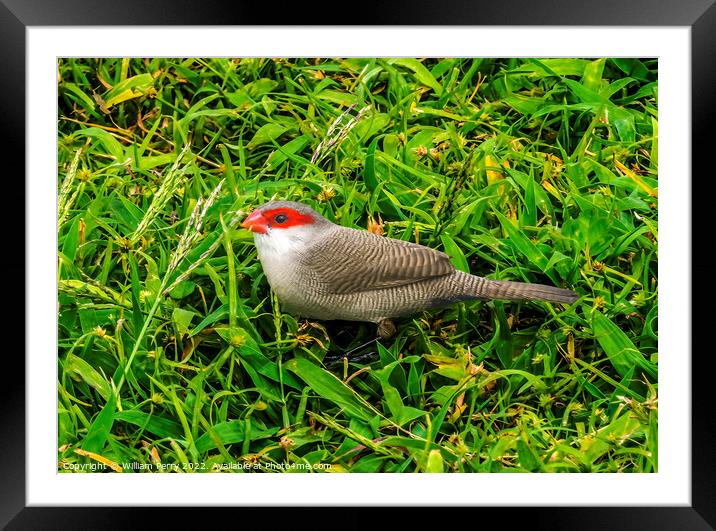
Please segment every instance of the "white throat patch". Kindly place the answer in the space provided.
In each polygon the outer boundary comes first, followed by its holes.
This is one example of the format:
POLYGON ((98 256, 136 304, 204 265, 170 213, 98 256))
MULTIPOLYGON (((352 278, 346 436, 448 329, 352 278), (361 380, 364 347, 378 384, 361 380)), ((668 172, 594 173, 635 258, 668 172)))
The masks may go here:
POLYGON ((254 233, 254 238, 260 260, 264 263, 265 258, 271 260, 291 258, 303 253, 309 245, 312 230, 302 226, 283 229, 273 229, 269 228, 267 234, 254 233))

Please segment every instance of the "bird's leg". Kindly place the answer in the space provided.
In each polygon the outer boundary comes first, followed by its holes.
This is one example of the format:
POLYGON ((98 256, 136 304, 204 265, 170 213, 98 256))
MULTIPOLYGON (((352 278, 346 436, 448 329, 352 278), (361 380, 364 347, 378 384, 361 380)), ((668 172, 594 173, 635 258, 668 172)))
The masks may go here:
POLYGON ((373 353, 369 353, 358 356, 354 356, 354 353, 358 352, 363 349, 377 342, 378 336, 358 346, 353 348, 341 356, 341 358, 346 358, 350 361, 360 361, 369 357, 373 353))
POLYGON ((345 358, 352 362, 361 362, 372 358, 375 352, 371 351, 356 356, 354 353, 358 352, 382 339, 387 339, 393 336, 396 332, 396 328, 393 322, 388 319, 386 319, 379 322, 378 324, 376 337, 356 347, 341 355, 332 355, 324 358, 324 363, 330 364, 334 364, 345 358))
POLYGON ((392 320, 388 319, 384 319, 378 323, 378 327, 377 332, 380 339, 388 339, 394 335, 396 331, 396 327, 392 320))

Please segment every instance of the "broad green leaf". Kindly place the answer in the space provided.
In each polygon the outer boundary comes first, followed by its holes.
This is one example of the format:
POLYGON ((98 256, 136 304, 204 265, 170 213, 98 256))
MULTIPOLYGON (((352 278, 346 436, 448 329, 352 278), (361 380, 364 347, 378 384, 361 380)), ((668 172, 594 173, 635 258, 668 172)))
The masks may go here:
POLYGON ((353 132, 358 139, 367 139, 380 132, 390 124, 390 116, 385 113, 374 113, 367 116, 354 127, 353 132))
POLYGON ((266 94, 275 90, 279 86, 279 82, 277 80, 268 78, 261 78, 254 81, 246 84, 245 88, 252 96, 257 97, 262 96, 266 94))
POLYGON ((380 413, 367 403, 353 390, 331 373, 315 365, 306 359, 298 357, 285 364, 287 368, 293 372, 305 382, 320 396, 340 406, 349 417, 356 417, 365 421, 369 421, 380 413))
POLYGON ((268 166, 273 170, 277 168, 280 164, 288 159, 293 155, 301 152, 310 143, 311 139, 305 135, 301 135, 272 152, 267 161, 268 166))
POLYGON ((218 98, 221 94, 215 93, 203 98, 194 104, 192 106, 181 119, 174 121, 175 142, 179 144, 186 144, 189 132, 189 123, 200 114, 197 114, 209 103, 218 98))
POLYGON ((642 427, 642 424, 632 412, 627 411, 604 427, 600 429, 594 434, 584 438, 581 443, 581 449, 584 453, 587 462, 593 462, 601 457, 611 448, 618 446, 627 441, 642 427))
POLYGON ((564 79, 564 82, 581 101, 586 104, 593 105, 595 109, 596 106, 603 105, 607 103, 606 99, 602 97, 599 93, 586 87, 582 84, 576 81, 569 79, 564 79))
MULTIPOLYGON (((284 386, 290 386, 297 389, 302 389, 303 385, 297 380, 295 376, 287 371, 287 364, 283 364, 280 374, 278 365, 263 354, 256 341, 252 336, 251 331, 239 329, 239 341, 241 344, 237 347, 245 368, 250 371, 254 371, 255 375, 261 375, 266 377, 275 382, 283 382, 284 386)), ((262 391, 276 397, 276 387, 268 382, 267 383, 262 377, 257 385, 258 387, 265 386, 262 391)), ((230 343, 232 337, 227 337, 222 331, 222 327, 217 327, 214 329, 230 343)), ((228 327, 223 327, 223 330, 229 330, 228 327)))
POLYGON ((425 468, 425 472, 430 473, 440 473, 444 472, 444 465, 442 456, 439 450, 435 449, 430 451, 427 458, 427 462, 425 468))
POLYGON ((144 212, 136 205, 124 197, 120 196, 114 196, 111 200, 109 206, 112 215, 121 225, 127 229, 127 232, 134 232, 137 228, 144 214, 144 212))
POLYGON ((508 219, 500 213, 495 210, 495 214, 499 220, 502 227, 509 239, 510 244, 530 262, 534 264, 544 272, 548 263, 548 259, 540 249, 520 230, 508 219))
POLYGON ((393 64, 405 67, 413 71, 416 79, 424 85, 433 89, 438 96, 442 94, 443 90, 442 86, 437 81, 429 70, 418 60, 414 58, 400 58, 389 61, 393 64))
POLYGON ((223 304, 208 315, 193 329, 189 332, 188 337, 192 337, 199 333, 205 328, 218 322, 229 314, 228 304, 223 304))
POLYGON ((125 410, 120 412, 116 412, 114 416, 115 420, 123 421, 143 428, 147 431, 159 437, 165 438, 182 439, 183 433, 181 424, 173 420, 163 417, 158 414, 148 414, 139 410, 125 410))
POLYGON ((449 256, 452 263, 458 270, 468 273, 470 272, 467 260, 462 250, 449 235, 442 233, 440 237, 444 247, 445 253, 449 256))
POLYGON ((600 92, 605 97, 609 98, 616 93, 635 81, 634 79, 630 78, 623 78, 625 79, 620 79, 613 82, 607 87, 600 92))
POLYGON ((144 73, 129 78, 117 84, 104 95, 105 105, 109 108, 120 103, 136 98, 148 95, 154 90, 154 79, 150 73, 144 73))
POLYGON ((658 167, 658 122, 656 118, 652 117, 651 119, 652 129, 652 136, 650 156, 650 168, 656 170, 658 167))
POLYGON ((643 64, 641 60, 633 58, 611 58, 610 60, 620 69, 626 74, 632 77, 642 81, 648 80, 649 69, 643 64))
POLYGON ((181 281, 169 292, 169 296, 173 298, 178 300, 186 297, 190 295, 194 292, 196 287, 196 283, 189 281, 181 281))
POLYGON ((251 140, 247 145, 247 149, 251 150, 254 149, 260 145, 265 144, 277 139, 284 133, 289 130, 288 126, 278 123, 273 122, 264 125, 258 129, 251 140))
POLYGON ((388 447, 406 448, 413 451, 418 452, 426 450, 426 446, 430 450, 435 450, 442 451, 441 447, 437 444, 420 438, 411 438, 403 436, 389 436, 381 441, 381 445, 388 447))
POLYGON ((154 168, 171 164, 176 160, 176 153, 169 153, 167 154, 152 156, 143 156, 135 161, 135 169, 142 170, 149 170, 154 168))
POLYGON ((383 385, 383 395, 395 423, 399 426, 416 419, 425 416, 425 411, 409 406, 403 405, 403 400, 395 387, 388 385, 383 385))
POLYGON ((502 100, 502 101, 519 112, 526 115, 532 115, 541 109, 545 108, 546 104, 546 100, 542 98, 531 97, 520 94, 511 94, 502 100))
POLYGON ((461 381, 466 375, 466 366, 464 360, 448 356, 431 354, 424 354, 423 357, 431 363, 437 366, 434 372, 452 380, 461 381))
POLYGON ((62 253, 72 262, 74 262, 77 249, 79 245, 79 227, 81 222, 80 217, 76 217, 67 232, 62 247, 62 253))
MULTIPOLYGON (((109 326, 112 322, 111 317, 117 313, 117 308, 112 308, 108 309, 89 307, 83 307, 78 310, 78 315, 81 327, 83 333, 88 333, 99 327, 103 328, 109 326)), ((94 295, 98 291, 89 291, 90 289, 95 287, 91 285, 87 285, 89 295, 94 295)), ((65 281, 76 286, 80 281, 65 281)), ((102 293, 103 296, 109 298, 108 294, 102 293)), ((112 303, 106 299, 99 299, 112 303)), ((128 302, 125 306, 129 306, 128 302)))
POLYGON ((393 157, 393 158, 397 156, 400 144, 399 137, 395 134, 390 133, 383 136, 382 142, 383 152, 388 156, 393 157))
POLYGON ((634 345, 627 335, 606 316, 600 312, 593 312, 592 325, 595 337, 619 375, 623 377, 634 368, 638 368, 646 372, 652 377, 657 377, 657 370, 655 365, 646 359, 634 345))
POLYGON ((383 385, 383 397, 387 404, 392 415, 395 417, 399 416, 403 406, 402 400, 397 390, 393 387, 389 385, 383 385))
POLYGON ((525 441, 519 438, 516 443, 517 451, 520 463, 520 465, 528 471, 533 472, 538 470, 541 468, 542 464, 537 457, 535 453, 525 441))
POLYGON ((101 410, 96 416, 89 428, 87 434, 81 444, 81 448, 86 451, 96 453, 100 453, 104 447, 106 443, 113 425, 116 408, 116 401, 113 394, 101 410))
POLYGON ((381 471, 381 468, 390 457, 388 456, 375 456, 370 455, 361 458, 350 466, 350 471, 354 473, 376 473, 381 471))
POLYGON ((585 88, 593 92, 599 93, 601 88, 602 76, 606 60, 605 58, 600 58, 587 64, 584 71, 582 82, 585 88))
POLYGON ((620 141, 630 143, 635 141, 636 137, 635 120, 633 114, 626 110, 615 106, 610 106, 610 119, 613 123, 617 131, 620 141))
POLYGON ((537 217, 536 196, 541 188, 538 188, 534 179, 528 179, 526 189, 525 187, 524 207, 521 211, 520 216, 520 224, 523 226, 533 227, 537 225, 537 217))
POLYGON ((187 334, 192 320, 196 314, 195 312, 187 310, 178 307, 173 310, 172 315, 172 319, 180 338, 187 334))
POLYGON ((442 406, 448 405, 450 401, 455 399, 460 391, 463 390, 463 386, 460 383, 455 385, 445 385, 437 388, 430 396, 430 401, 442 406))
POLYGON ((59 86, 59 90, 65 90, 77 96, 84 105, 87 110, 94 111, 95 107, 95 101, 89 96, 79 87, 74 83, 63 81, 59 86))
POLYGON ((562 58, 558 58, 552 59, 546 58, 544 59, 527 59, 525 64, 520 65, 520 71, 532 72, 535 75, 572 76, 581 76, 584 72, 585 68, 590 62, 584 59, 562 58))
POLYGON ((74 134, 89 137, 97 139, 101 143, 104 148, 106 153, 112 156, 116 162, 122 163, 125 162, 124 148, 121 143, 108 132, 102 129, 93 127, 81 129, 74 134))
MULTIPOLYGON (((221 445, 227 445, 243 442, 247 437, 247 428, 246 423, 242 420, 234 420, 220 423, 210 427, 213 434, 209 432, 202 435, 195 440, 195 445, 198 452, 202 453, 217 448, 217 441, 213 438, 217 438, 221 445)), ((253 440, 263 439, 274 436, 279 428, 264 430, 259 429, 252 423, 248 431, 248 439, 253 440)))
POLYGON ((571 219, 564 222, 562 233, 565 237, 571 238, 579 250, 589 251, 591 256, 596 256, 603 251, 607 250, 613 243, 614 236, 618 233, 618 229, 612 219, 609 215, 597 209, 592 208, 588 206, 581 212, 577 218, 571 219))
POLYGON ((111 387, 109 381, 96 370, 85 360, 71 353, 70 352, 62 363, 64 370, 71 375, 82 380, 95 389, 105 401, 108 400, 111 394, 111 387))
POLYGON ((316 95, 317 98, 334 103, 341 106, 347 107, 351 105, 360 103, 358 97, 353 94, 346 92, 330 89, 324 89, 316 95))

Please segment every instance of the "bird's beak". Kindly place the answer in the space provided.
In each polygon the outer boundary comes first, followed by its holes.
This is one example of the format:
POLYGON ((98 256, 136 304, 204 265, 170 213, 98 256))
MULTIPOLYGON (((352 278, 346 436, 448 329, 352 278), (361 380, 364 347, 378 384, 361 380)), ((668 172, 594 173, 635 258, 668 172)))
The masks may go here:
POLYGON ((242 227, 246 228, 253 232, 265 234, 267 231, 267 225, 266 221, 261 212, 254 210, 242 223, 242 227))

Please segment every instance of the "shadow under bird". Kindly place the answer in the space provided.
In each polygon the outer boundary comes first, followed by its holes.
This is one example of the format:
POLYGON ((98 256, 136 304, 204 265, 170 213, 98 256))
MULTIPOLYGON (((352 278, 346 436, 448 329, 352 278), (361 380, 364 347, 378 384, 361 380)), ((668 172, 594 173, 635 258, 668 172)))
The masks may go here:
POLYGON ((390 319, 410 315, 425 310, 448 306, 457 302, 480 299, 498 299, 514 301, 540 300, 558 303, 573 303, 579 296, 570 290, 539 284, 492 280, 456 270, 447 254, 424 246, 334 224, 306 205, 297 202, 273 201, 256 208, 241 224, 253 232, 258 255, 268 282, 286 311, 302 317, 320 320, 366 321, 378 324, 378 332, 381 337, 389 337, 396 330, 390 319))

